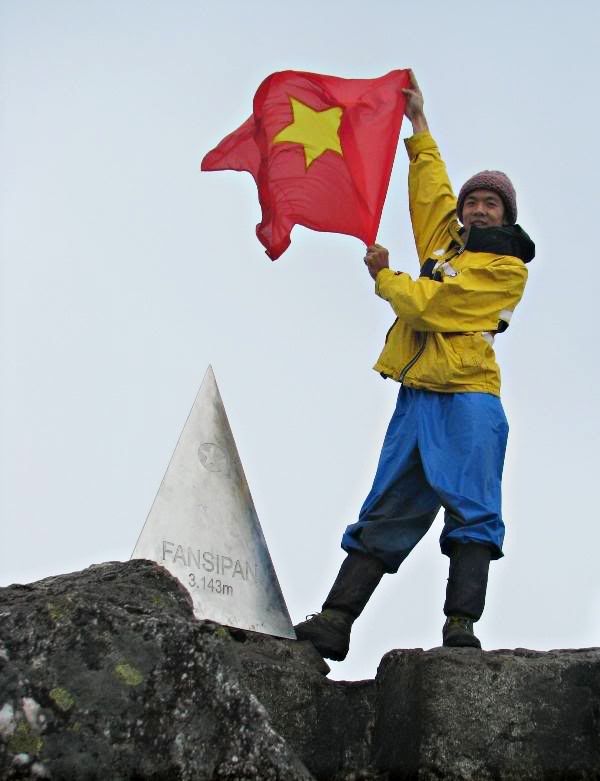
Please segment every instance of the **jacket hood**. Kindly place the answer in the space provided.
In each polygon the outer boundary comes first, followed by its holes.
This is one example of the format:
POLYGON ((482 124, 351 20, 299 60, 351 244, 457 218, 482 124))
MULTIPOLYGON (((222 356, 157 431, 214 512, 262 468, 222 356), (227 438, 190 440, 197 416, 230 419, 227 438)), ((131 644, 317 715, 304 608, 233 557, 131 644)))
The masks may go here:
POLYGON ((476 226, 471 227, 464 249, 475 252, 488 252, 516 257, 528 264, 535 256, 535 244, 528 235, 519 225, 515 225, 483 228, 476 226))

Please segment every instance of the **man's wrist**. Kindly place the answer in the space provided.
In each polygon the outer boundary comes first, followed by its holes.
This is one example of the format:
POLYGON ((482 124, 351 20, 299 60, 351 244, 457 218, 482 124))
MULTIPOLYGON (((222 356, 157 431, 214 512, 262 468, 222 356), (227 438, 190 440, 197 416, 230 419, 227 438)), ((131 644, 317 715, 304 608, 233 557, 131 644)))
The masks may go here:
POLYGON ((425 116, 422 112, 415 115, 410 120, 412 124, 413 133, 417 133, 427 131, 429 130, 427 121, 425 116))

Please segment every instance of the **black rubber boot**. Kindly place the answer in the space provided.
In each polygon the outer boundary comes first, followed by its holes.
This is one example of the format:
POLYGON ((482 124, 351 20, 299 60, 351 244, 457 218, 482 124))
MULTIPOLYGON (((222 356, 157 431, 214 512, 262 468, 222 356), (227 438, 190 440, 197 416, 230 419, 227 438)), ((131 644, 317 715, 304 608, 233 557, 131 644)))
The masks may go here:
POLYGON ((338 661, 344 660, 348 652, 351 628, 354 621, 361 613, 385 572, 384 564, 376 557, 357 552, 350 552, 343 562, 337 577, 322 607, 322 612, 295 626, 296 635, 299 640, 309 640, 323 657, 338 661))
POLYGON ((475 543, 455 544, 450 553, 450 565, 444 612, 447 618, 443 628, 443 645, 450 647, 470 647, 481 648, 480 640, 474 634, 473 625, 482 615, 485 603, 489 566, 491 558, 491 550, 488 546, 475 543))

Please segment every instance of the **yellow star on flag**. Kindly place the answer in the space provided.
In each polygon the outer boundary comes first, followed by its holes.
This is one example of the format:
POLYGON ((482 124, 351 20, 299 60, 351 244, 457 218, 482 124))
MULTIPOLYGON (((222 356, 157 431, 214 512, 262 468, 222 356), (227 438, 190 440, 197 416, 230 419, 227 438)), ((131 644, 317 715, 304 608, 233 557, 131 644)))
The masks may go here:
POLYGON ((290 102, 294 121, 277 133, 273 139, 273 143, 289 142, 300 144, 304 147, 306 170, 319 157, 326 151, 330 150, 343 156, 339 135, 339 129, 343 112, 342 107, 334 107, 319 111, 290 96, 290 102))

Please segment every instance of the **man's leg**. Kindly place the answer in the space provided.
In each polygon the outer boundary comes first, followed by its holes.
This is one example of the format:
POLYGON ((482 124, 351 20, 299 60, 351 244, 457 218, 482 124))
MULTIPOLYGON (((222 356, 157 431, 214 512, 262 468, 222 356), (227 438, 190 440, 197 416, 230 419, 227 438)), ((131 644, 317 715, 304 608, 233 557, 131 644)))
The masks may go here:
POLYGON ((430 527, 440 507, 439 500, 426 483, 416 443, 416 422, 414 416, 414 392, 404 388, 399 393, 398 402, 385 438, 373 486, 361 510, 358 522, 347 527, 341 544, 348 554, 320 613, 295 627, 298 639, 310 640, 324 657, 336 660, 344 659, 348 651, 351 627, 355 619, 359 616, 385 572, 396 572, 400 564, 430 527))
POLYGON ((385 567, 379 559, 371 555, 353 551, 348 554, 322 607, 321 612, 295 626, 296 635, 299 640, 310 640, 323 657, 339 661, 343 660, 348 653, 352 624, 361 613, 385 572, 385 567))
POLYGON ((450 563, 444 612, 447 617, 443 629, 443 645, 453 647, 472 647, 481 648, 480 642, 474 633, 473 623, 479 620, 484 610, 489 568, 492 551, 488 546, 475 543, 455 543, 450 546, 450 563))
POLYGON ((446 600, 444 611, 447 617, 443 633, 444 645, 481 647, 473 632, 473 623, 481 617, 485 602, 489 562, 502 556, 504 529, 501 512, 501 482, 508 427, 499 398, 489 394, 473 393, 431 394, 419 433, 419 442, 427 479, 445 507, 445 523, 440 541, 442 552, 450 557, 450 566, 446 600))
POLYGON ((439 498, 427 482, 418 448, 418 429, 419 395, 423 392, 401 387, 397 405, 387 430, 372 488, 360 511, 358 521, 346 528, 341 545, 346 552, 357 551, 377 557, 384 563, 386 572, 394 573, 431 526, 441 506, 439 498))

